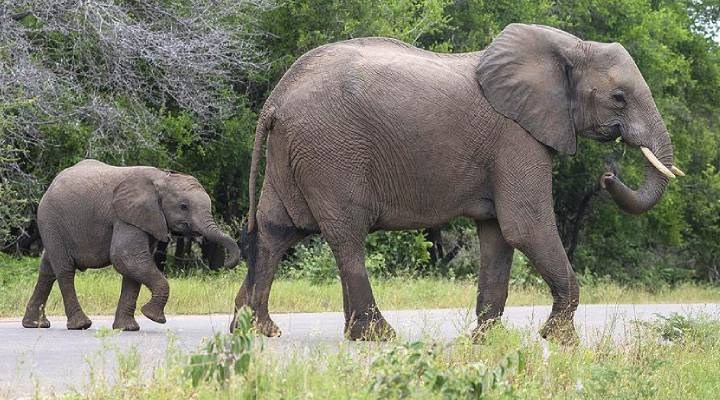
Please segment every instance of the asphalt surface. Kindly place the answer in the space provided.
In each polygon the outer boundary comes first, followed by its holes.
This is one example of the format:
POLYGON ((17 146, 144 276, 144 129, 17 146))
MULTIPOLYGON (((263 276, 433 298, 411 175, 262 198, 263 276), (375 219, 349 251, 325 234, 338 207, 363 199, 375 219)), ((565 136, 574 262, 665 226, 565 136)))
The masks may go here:
MULTIPOLYGON (((23 329, 19 319, 0 319, 0 398, 32 397, 36 393, 43 395, 73 391, 83 392, 96 385, 112 384, 115 380, 118 356, 137 350, 144 375, 148 378, 155 368, 164 363, 169 348, 173 347, 186 351, 196 349, 205 338, 217 332, 227 332, 231 316, 217 314, 213 315, 168 316, 168 322, 161 326, 139 315, 140 332, 111 332, 112 316, 92 316, 93 324, 88 331, 69 331, 65 329, 65 319, 61 317, 50 318, 53 327, 46 329, 23 329)), ((617 341, 627 340, 633 330, 633 321, 655 319, 659 315, 678 313, 689 315, 703 314, 715 318, 720 318, 720 304, 670 304, 616 305, 581 305, 576 314, 575 323, 584 344, 591 344, 610 336, 617 341)), ((361 345, 346 342, 342 337, 343 313, 309 313, 273 314, 273 318, 283 331, 283 337, 265 340, 265 349, 280 354, 291 352, 306 352, 315 348, 327 351, 361 345)), ((414 340, 429 338, 448 341, 470 331, 474 325, 472 310, 466 309, 383 311, 384 316, 397 331, 401 339, 414 340)), ((506 325, 536 332, 549 314, 550 306, 527 306, 523 307, 507 307, 503 320, 506 325)))

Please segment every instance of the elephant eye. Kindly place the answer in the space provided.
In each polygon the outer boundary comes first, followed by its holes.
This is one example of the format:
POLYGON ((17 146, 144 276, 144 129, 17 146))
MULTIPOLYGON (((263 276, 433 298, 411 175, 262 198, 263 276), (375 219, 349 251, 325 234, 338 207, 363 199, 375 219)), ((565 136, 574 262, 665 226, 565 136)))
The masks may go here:
POLYGON ((189 208, 187 204, 182 203, 181 205, 180 203, 180 209, 184 211, 187 211, 189 208))
POLYGON ((624 105, 626 102, 624 94, 621 92, 616 92, 612 94, 612 96, 613 100, 624 105))

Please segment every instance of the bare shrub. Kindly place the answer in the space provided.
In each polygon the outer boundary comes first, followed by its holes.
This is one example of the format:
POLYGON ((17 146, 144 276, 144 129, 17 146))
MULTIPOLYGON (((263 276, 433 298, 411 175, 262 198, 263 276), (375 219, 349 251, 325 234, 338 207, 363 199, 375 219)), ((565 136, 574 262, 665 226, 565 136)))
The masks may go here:
POLYGON ((272 5, 270 0, 186 0, 172 4, 149 0, 20 0, 0 7, 0 177, 3 200, 8 205, 0 214, 0 243, 8 240, 9 227, 21 226, 39 197, 40 189, 56 171, 40 164, 52 137, 67 137, 70 143, 78 143, 82 153, 69 155, 58 164, 68 165, 78 156, 102 158, 109 153, 122 163, 128 153, 156 147, 160 138, 155 127, 163 114, 171 111, 190 113, 197 126, 192 130, 202 140, 215 134, 213 124, 231 115, 236 107, 235 91, 249 75, 266 68, 265 54, 258 46, 259 33, 257 17, 272 5))

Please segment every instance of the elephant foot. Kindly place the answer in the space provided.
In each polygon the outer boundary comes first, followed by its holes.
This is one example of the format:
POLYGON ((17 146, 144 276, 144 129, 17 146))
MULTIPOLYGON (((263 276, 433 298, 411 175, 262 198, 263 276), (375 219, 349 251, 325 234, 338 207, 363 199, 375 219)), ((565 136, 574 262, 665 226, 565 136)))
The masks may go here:
POLYGON ((149 319, 155 322, 162 324, 166 323, 166 318, 164 314, 164 310, 162 308, 155 306, 151 303, 147 303, 141 307, 141 311, 143 315, 144 315, 149 319))
POLYGON ((394 339, 397 336, 395 331, 389 323, 381 316, 378 317, 365 319, 354 319, 347 323, 345 329, 345 335, 347 339, 355 341, 386 341, 394 339))
POLYGON ((113 323, 112 328, 117 329, 123 331, 139 331, 139 326, 137 322, 134 317, 119 317, 121 318, 116 317, 115 321, 113 323))
POLYGON ((576 346, 579 342, 579 338, 577 334, 571 318, 570 319, 563 317, 550 317, 540 331, 541 338, 566 346, 576 346))
POLYGON ((261 334, 267 337, 279 337, 283 334, 281 330, 268 316, 263 318, 258 318, 254 319, 253 324, 253 329, 256 333, 261 334))
POLYGON ((69 318, 67 322, 67 330, 83 330, 87 329, 91 326, 92 322, 81 310, 69 318))
POLYGON ((50 328, 50 323, 44 314, 39 317, 31 317, 25 316, 22 321, 22 326, 25 328, 50 328))
MULTIPOLYGON (((248 305, 241 305, 236 308, 230 326, 230 332, 233 333, 238 329, 238 316, 243 312, 242 309, 247 308, 250 312, 252 316, 251 319, 251 329, 254 333, 268 337, 280 337, 282 333, 281 329, 274 323, 267 313, 263 316, 258 316, 248 305)), ((242 329, 248 328, 246 327, 242 329)))

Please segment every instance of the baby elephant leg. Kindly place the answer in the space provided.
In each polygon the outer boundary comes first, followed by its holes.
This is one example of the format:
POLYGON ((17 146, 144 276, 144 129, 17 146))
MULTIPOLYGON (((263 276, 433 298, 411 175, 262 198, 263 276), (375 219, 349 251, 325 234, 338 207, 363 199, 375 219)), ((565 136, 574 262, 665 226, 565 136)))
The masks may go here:
POLYGON ((123 291, 121 295, 120 304, 126 310, 117 310, 120 315, 127 317, 130 311, 127 304, 136 301, 140 283, 144 285, 151 291, 151 299, 141 307, 141 312, 148 318, 159 323, 166 323, 164 308, 169 296, 169 283, 154 263, 150 247, 148 234, 138 228, 119 221, 114 226, 111 248, 111 261, 118 272, 123 275, 123 291))
POLYGON ((117 329, 125 331, 135 331, 139 330, 139 326, 134 316, 141 284, 128 276, 123 276, 120 299, 116 310, 115 319, 113 323, 113 329, 117 329))
POLYGON ((25 314, 21 325, 26 328, 50 328, 50 323, 45 314, 45 306, 53 285, 56 279, 51 267, 47 253, 43 253, 38 278, 34 291, 27 305, 25 314))

